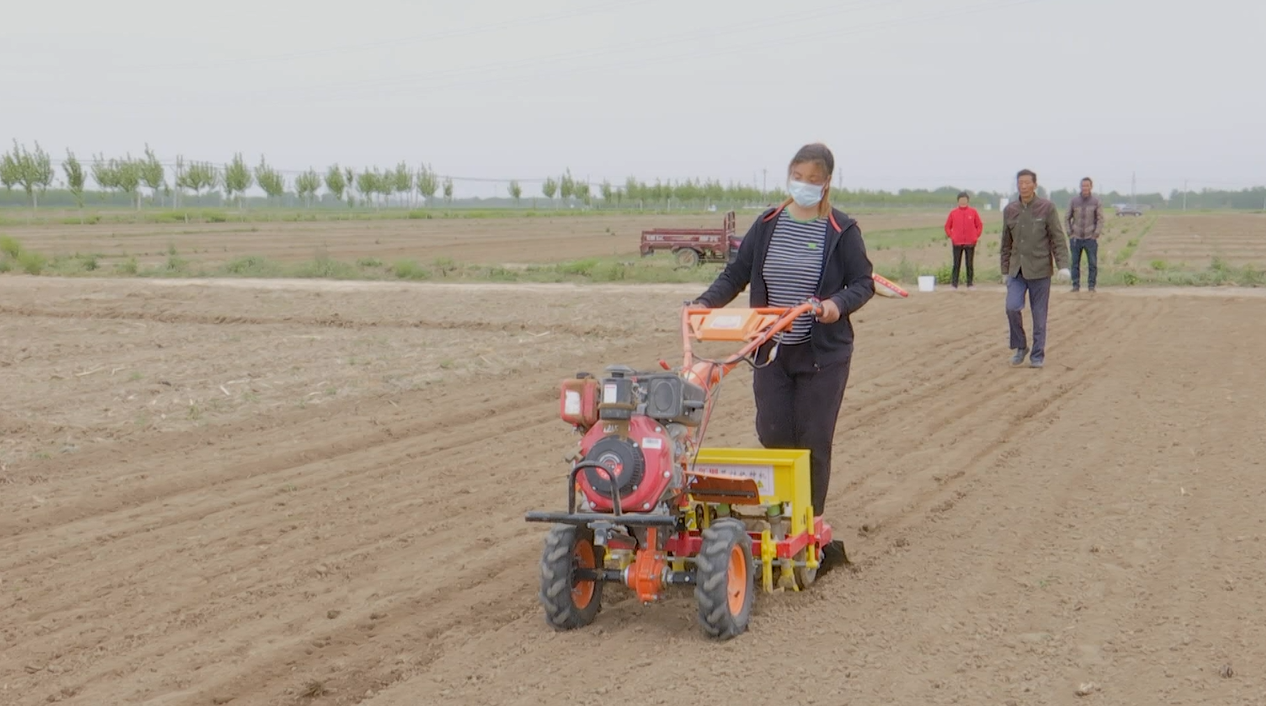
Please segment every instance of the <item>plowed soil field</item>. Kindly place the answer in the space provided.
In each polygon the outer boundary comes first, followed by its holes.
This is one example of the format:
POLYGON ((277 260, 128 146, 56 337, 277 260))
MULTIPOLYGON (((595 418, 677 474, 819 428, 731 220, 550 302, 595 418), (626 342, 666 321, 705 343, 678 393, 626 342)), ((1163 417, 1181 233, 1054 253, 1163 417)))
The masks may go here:
POLYGON ((1153 228, 1141 241, 1136 260, 1143 265, 1159 262, 1181 270, 1193 267, 1203 269, 1216 259, 1235 267, 1252 266, 1259 270, 1266 266, 1266 216, 1252 213, 1216 213, 1212 214, 1175 215, 1158 218, 1153 228))
MULTIPOLYGON (((0 704, 279 704, 461 705, 756 703, 875 704, 1266 704, 1266 381, 1254 352, 1266 348, 1266 297, 1235 290, 1054 294, 1046 369, 1009 369, 1001 291, 914 294, 907 301, 876 299, 855 317, 859 343, 839 428, 829 517, 857 565, 823 576, 807 593, 760 596, 749 633, 719 645, 701 636, 689 590, 647 607, 614 586, 595 625, 574 633, 552 633, 536 604, 537 564, 545 528, 521 521, 526 510, 557 508, 565 499, 563 456, 576 438, 557 417, 557 380, 616 362, 645 367, 678 354, 677 306, 695 287, 449 286, 354 282, 60 279, 5 276, 0 288, 0 704)), ((755 446, 749 373, 729 379, 709 444, 755 446)))

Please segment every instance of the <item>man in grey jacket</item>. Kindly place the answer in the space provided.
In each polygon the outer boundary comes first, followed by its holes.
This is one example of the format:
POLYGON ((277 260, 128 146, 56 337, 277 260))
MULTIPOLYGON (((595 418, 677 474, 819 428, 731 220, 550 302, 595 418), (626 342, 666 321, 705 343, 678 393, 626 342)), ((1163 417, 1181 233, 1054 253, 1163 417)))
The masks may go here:
POLYGON ((1069 204, 1066 218, 1071 256, 1071 268, 1072 292, 1078 292, 1080 288, 1080 272, 1081 254, 1085 252, 1088 268, 1087 284, 1090 292, 1095 292, 1097 279, 1097 258, 1098 240, 1102 232, 1103 216, 1100 199, 1092 194, 1093 183, 1090 177, 1084 177, 1080 184, 1080 194, 1073 197, 1069 204))

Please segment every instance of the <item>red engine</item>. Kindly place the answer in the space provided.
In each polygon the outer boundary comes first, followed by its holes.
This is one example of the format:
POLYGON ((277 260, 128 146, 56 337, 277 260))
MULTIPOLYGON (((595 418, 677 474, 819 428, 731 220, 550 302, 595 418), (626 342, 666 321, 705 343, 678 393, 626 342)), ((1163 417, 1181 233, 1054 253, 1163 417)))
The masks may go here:
POLYGON ((591 377, 578 376, 575 378, 563 380, 561 385, 560 406, 560 416, 565 422, 582 429, 588 429, 598 422, 598 382, 591 377))
POLYGON ((582 440, 580 449, 586 461, 598 464, 601 468, 585 468, 577 478, 582 492, 594 510, 605 512, 613 510, 617 490, 622 512, 647 512, 657 505, 671 484, 675 475, 673 465, 673 441, 658 423, 646 416, 634 416, 629 421, 628 438, 606 433, 601 425, 592 427, 582 440))
POLYGON ((688 428, 700 424, 705 398, 704 390, 673 373, 664 372, 639 374, 624 366, 611 366, 601 382, 585 374, 563 381, 560 399, 560 417, 583 433, 579 451, 585 468, 578 474, 577 485, 593 511, 611 512, 618 496, 621 512, 647 512, 680 489, 683 479, 680 463, 688 444, 688 428))

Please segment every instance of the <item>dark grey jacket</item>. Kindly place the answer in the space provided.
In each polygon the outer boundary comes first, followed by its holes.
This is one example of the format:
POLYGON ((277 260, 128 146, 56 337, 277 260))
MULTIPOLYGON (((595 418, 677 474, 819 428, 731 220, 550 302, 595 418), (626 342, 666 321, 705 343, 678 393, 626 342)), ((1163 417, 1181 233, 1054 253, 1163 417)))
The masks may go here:
MULTIPOLYGON (((812 328, 811 341, 819 366, 835 363, 851 356, 855 334, 849 317, 874 296, 873 266, 868 257, 861 232, 855 220, 837 209, 832 209, 826 235, 824 263, 817 291, 818 299, 831 299, 838 306, 841 317, 830 325, 815 321, 812 328)), ((768 306, 768 294, 762 271, 765 258, 778 215, 782 210, 782 206, 765 211, 753 224, 743 239, 736 257, 727 265, 714 282, 697 300, 711 308, 724 307, 732 301, 750 284, 750 306, 756 308, 768 306)))
POLYGON ((1014 277, 1022 272, 1025 279, 1049 278, 1054 274, 1053 263, 1060 269, 1070 268, 1070 254, 1068 241, 1063 230, 1057 209, 1051 201, 1035 195, 1028 205, 1019 200, 1009 203, 1004 210, 1000 249, 1001 260, 1000 267, 1003 274, 1014 277))
POLYGON ((1092 194, 1089 198, 1083 198, 1079 192, 1070 201, 1066 218, 1067 228, 1067 234, 1070 239, 1098 239, 1101 234, 1103 225, 1103 214, 1100 199, 1092 194))

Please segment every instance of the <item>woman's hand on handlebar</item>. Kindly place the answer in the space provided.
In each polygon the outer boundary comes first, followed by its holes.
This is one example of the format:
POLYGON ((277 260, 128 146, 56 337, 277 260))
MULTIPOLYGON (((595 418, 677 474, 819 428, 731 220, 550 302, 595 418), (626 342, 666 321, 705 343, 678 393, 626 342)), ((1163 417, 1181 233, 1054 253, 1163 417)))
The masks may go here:
POLYGON ((814 312, 815 316, 818 321, 825 324, 834 323, 840 319, 840 310, 833 300, 828 299, 816 302, 814 312))

